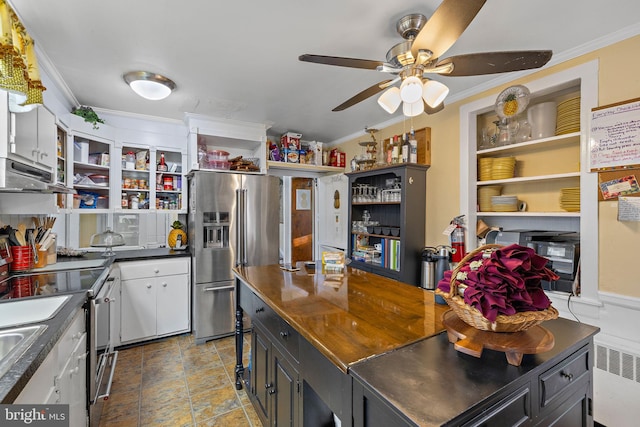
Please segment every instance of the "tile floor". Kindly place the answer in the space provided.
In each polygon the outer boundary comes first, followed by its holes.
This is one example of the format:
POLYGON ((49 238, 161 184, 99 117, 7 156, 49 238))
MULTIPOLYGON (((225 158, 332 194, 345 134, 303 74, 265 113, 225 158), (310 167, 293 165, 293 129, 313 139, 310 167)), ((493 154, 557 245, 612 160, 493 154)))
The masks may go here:
MULTIPOLYGON (((188 334, 149 343, 119 351, 110 398, 104 406, 99 427, 216 426, 263 427, 244 390, 236 391, 234 383, 235 353, 235 338, 231 337, 211 341, 201 345, 196 345, 192 336, 188 334)), ((250 334, 245 334, 245 359, 250 345, 250 334)))

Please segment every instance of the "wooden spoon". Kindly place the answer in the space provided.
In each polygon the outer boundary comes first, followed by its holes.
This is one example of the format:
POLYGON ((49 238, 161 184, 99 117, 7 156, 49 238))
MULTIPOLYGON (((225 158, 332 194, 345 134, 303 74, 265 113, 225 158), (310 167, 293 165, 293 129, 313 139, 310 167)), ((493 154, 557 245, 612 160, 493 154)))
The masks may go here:
POLYGON ((23 223, 19 223, 17 229, 18 227, 18 231, 16 233, 16 237, 19 242, 20 242, 21 246, 25 246, 26 244, 26 232, 27 226, 23 223))

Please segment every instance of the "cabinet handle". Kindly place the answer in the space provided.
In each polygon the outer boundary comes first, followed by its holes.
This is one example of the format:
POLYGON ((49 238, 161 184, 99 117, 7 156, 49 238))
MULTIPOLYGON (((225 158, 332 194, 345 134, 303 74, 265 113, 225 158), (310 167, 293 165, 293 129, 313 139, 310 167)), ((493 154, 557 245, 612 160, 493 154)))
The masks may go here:
POLYGON ((282 331, 279 333, 281 338, 286 339, 289 335, 290 334, 286 331, 282 331))
POLYGON ((273 383, 266 383, 265 385, 265 389, 269 389, 273 387, 273 383))
POLYGON ((41 159, 45 159, 43 158, 48 157, 48 153, 44 152, 45 153, 40 154, 41 159))
POLYGON ((147 284, 146 286, 149 290, 152 286, 151 284, 147 284))
POLYGON ((272 395, 276 393, 276 390, 274 389, 270 389, 268 392, 268 394, 272 395))
POLYGON ((157 268, 155 268, 154 271, 155 273, 159 273, 159 269, 157 268))
POLYGON ((167 287, 167 282, 162 282, 162 286, 165 287, 167 287))
POLYGON ((265 308, 264 310, 264 307, 260 307, 256 309, 255 310, 256 315, 257 313, 264 312, 265 308))
POLYGON ((568 381, 572 381, 573 377, 573 374, 564 372, 565 371, 561 371, 560 376, 561 374, 561 377, 568 380, 568 381))

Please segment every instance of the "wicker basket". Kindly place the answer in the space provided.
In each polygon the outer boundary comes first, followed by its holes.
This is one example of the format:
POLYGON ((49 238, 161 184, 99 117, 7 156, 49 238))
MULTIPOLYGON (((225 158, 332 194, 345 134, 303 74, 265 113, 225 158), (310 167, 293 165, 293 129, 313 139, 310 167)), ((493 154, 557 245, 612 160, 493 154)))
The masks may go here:
POLYGON ((448 305, 458 316, 462 320, 469 325, 479 330, 497 332, 515 332, 522 331, 548 320, 554 319, 558 317, 558 311, 552 306, 544 310, 538 311, 533 311, 519 312, 513 315, 498 315, 495 321, 492 322, 485 318, 479 310, 465 303, 463 297, 458 294, 458 282, 456 279, 457 274, 464 265, 477 254, 484 251, 492 251, 503 246, 495 244, 490 244, 479 247, 470 252, 461 260, 451 274, 450 290, 448 294, 436 288, 436 294, 444 298, 448 305))

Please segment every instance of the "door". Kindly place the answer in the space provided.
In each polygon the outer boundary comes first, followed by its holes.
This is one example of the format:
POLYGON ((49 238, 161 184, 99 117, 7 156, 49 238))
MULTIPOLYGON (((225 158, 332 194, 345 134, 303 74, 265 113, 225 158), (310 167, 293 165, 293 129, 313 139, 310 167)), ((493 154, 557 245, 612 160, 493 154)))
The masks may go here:
POLYGON ((156 293, 156 312, 158 313, 156 321, 156 333, 160 336, 189 329, 189 285, 188 274, 160 277, 156 279, 156 284, 157 288, 156 293))
POLYGON ((313 232, 314 212, 313 208, 314 204, 313 200, 314 196, 314 180, 311 178, 292 178, 291 211, 291 262, 304 261, 313 259, 313 232))
POLYGON ((231 334, 235 329, 235 298, 234 300, 235 287, 233 281, 197 284, 194 289, 195 294, 194 297, 195 311, 194 327, 196 334, 196 340, 231 334))
POLYGON ((142 279, 121 280, 121 341, 124 342, 132 341, 154 336, 156 335, 156 288, 154 285, 155 278, 142 278, 142 279))
POLYGON ((347 175, 341 174, 337 174, 318 178, 316 205, 318 214, 316 222, 317 226, 315 234, 315 238, 318 249, 316 255, 316 259, 320 258, 322 247, 335 248, 343 251, 347 251, 349 228, 347 227, 349 199, 350 195, 347 175))
POLYGON ((193 263, 192 274, 194 278, 194 283, 208 283, 233 279, 231 269, 235 266, 237 226, 236 220, 237 200, 237 192, 241 187, 241 175, 210 172, 196 172, 190 180, 189 209, 189 223, 190 243, 193 249, 193 263))
POLYGON ((276 177, 244 175, 243 180, 243 186, 245 193, 244 205, 246 206, 242 221, 244 229, 245 241, 243 258, 247 265, 260 265, 277 264, 279 260, 279 245, 280 199, 280 180, 276 177))

